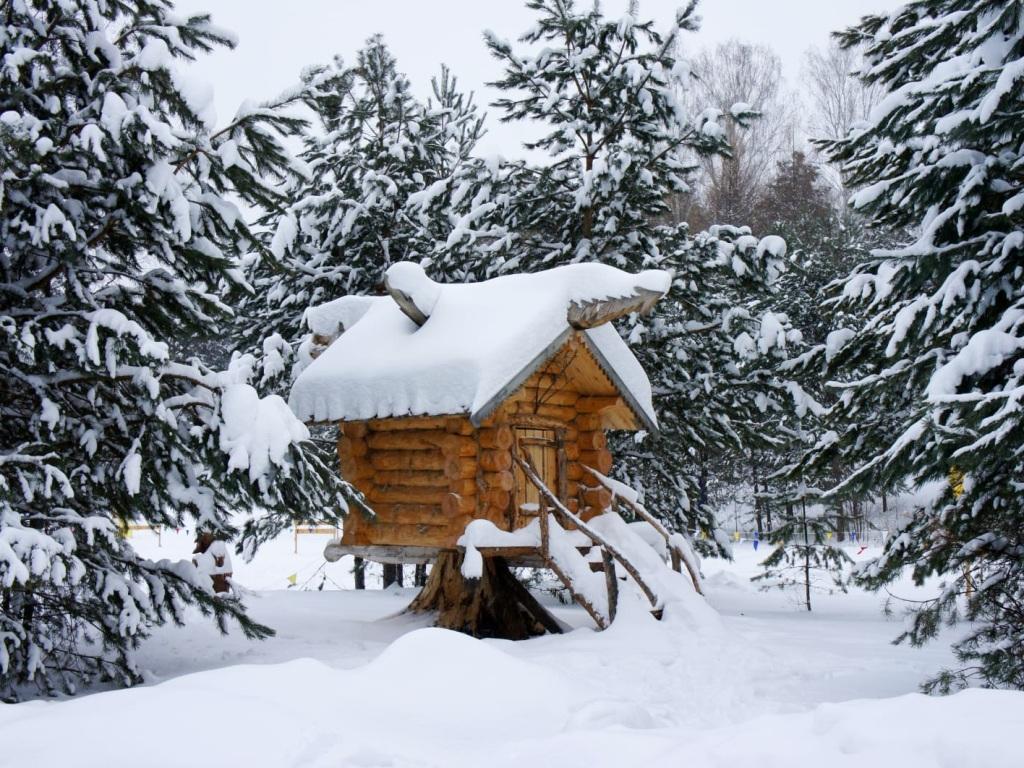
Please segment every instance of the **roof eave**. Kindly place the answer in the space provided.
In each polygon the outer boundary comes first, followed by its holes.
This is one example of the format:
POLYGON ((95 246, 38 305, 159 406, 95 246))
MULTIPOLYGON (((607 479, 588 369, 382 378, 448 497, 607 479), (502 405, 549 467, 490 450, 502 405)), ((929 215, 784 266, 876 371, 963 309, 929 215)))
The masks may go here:
POLYGON ((646 411, 622 380, 614 368, 586 332, 579 332, 586 347, 612 382, 636 417, 637 417, 644 429, 654 437, 658 437, 661 434, 657 424, 646 411))
POLYGON ((493 395, 486 403, 470 415, 470 420, 474 427, 478 427, 509 397, 525 384, 525 382, 567 342, 573 332, 573 328, 567 327, 561 332, 554 339, 525 366, 493 395))

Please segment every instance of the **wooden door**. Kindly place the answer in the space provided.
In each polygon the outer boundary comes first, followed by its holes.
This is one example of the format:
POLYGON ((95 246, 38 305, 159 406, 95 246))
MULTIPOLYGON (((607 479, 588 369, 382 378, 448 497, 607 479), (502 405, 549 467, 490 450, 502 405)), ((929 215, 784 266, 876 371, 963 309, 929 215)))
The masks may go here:
MULTIPOLYGON (((558 434, 555 429, 536 428, 515 428, 515 449, 519 455, 528 459, 546 486, 557 496, 562 496, 560 485, 559 456, 562 449, 558 434)), ((515 478, 515 497, 512 512, 512 529, 519 528, 526 524, 537 515, 543 502, 536 486, 528 479, 520 466, 516 463, 514 468, 515 478)))

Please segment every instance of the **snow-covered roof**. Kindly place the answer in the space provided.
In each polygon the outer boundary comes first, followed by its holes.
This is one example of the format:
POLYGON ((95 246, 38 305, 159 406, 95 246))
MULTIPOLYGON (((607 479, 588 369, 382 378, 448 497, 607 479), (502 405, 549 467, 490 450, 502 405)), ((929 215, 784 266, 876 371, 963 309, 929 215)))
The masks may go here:
POLYGON ((290 404, 298 417, 307 421, 345 421, 420 415, 467 414, 478 424, 567 342, 576 331, 646 429, 657 429, 649 380, 633 353, 607 320, 651 305, 670 288, 671 273, 655 270, 633 274, 597 263, 568 265, 537 273, 511 275, 477 283, 441 284, 430 280, 419 266, 406 262, 391 266, 384 281, 392 295, 377 297, 345 297, 307 311, 307 323, 316 335, 338 338, 302 371, 291 389, 290 404))

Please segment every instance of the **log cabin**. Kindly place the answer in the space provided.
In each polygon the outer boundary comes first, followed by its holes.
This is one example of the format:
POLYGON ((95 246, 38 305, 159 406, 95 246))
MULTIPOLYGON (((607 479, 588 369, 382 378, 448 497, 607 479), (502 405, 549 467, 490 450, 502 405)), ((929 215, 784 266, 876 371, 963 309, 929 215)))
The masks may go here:
POLYGON ((527 481, 521 459, 525 459, 569 511, 586 521, 609 508, 612 494, 586 471, 587 466, 607 475, 613 463, 606 435, 609 430, 658 431, 650 384, 638 361, 611 323, 631 313, 648 313, 669 288, 672 274, 658 269, 631 274, 603 264, 574 264, 535 273, 510 275, 472 284, 440 284, 430 279, 419 265, 403 261, 387 269, 384 296, 346 296, 306 311, 312 336, 302 352, 309 362, 294 383, 289 401, 296 414, 306 422, 338 424, 338 453, 342 475, 363 493, 374 516, 349 515, 340 540, 329 544, 325 556, 334 561, 346 553, 381 562, 431 562, 444 552, 456 551, 468 523, 483 519, 510 533, 530 524, 543 504, 537 485, 527 481))

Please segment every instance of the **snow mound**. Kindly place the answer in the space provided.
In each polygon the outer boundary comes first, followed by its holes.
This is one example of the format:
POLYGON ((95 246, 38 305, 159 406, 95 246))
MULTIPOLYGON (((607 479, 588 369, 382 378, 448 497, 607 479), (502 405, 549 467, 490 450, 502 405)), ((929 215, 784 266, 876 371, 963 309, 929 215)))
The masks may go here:
MULTIPOLYGON (((0 705, 0 736, 5 737, 0 766, 55 765, 162 768, 166 766, 277 768, 284 766, 443 766, 447 768, 578 765, 591 767, 683 763, 694 768, 754 765, 770 768, 818 768, 822 765, 985 768, 1019 764, 1019 748, 1012 736, 1024 718, 1024 693, 973 689, 943 698, 918 695, 821 705, 803 712, 759 716, 742 722, 702 728, 670 724, 639 702, 612 692, 601 680, 570 676, 579 661, 601 652, 612 676, 620 672, 615 661, 629 663, 621 644, 652 639, 635 629, 617 640, 607 632, 546 639, 536 648, 557 654, 565 673, 508 656, 498 646, 441 630, 418 630, 395 643, 375 661, 354 670, 339 670, 307 658, 282 664, 242 665, 197 673, 154 686, 103 693, 67 701, 0 705), (185 725, 167 727, 186 712, 185 725)), ((697 697, 713 708, 715 691, 673 689, 678 697, 697 697)), ((673 665, 701 663, 683 647, 673 665)))

